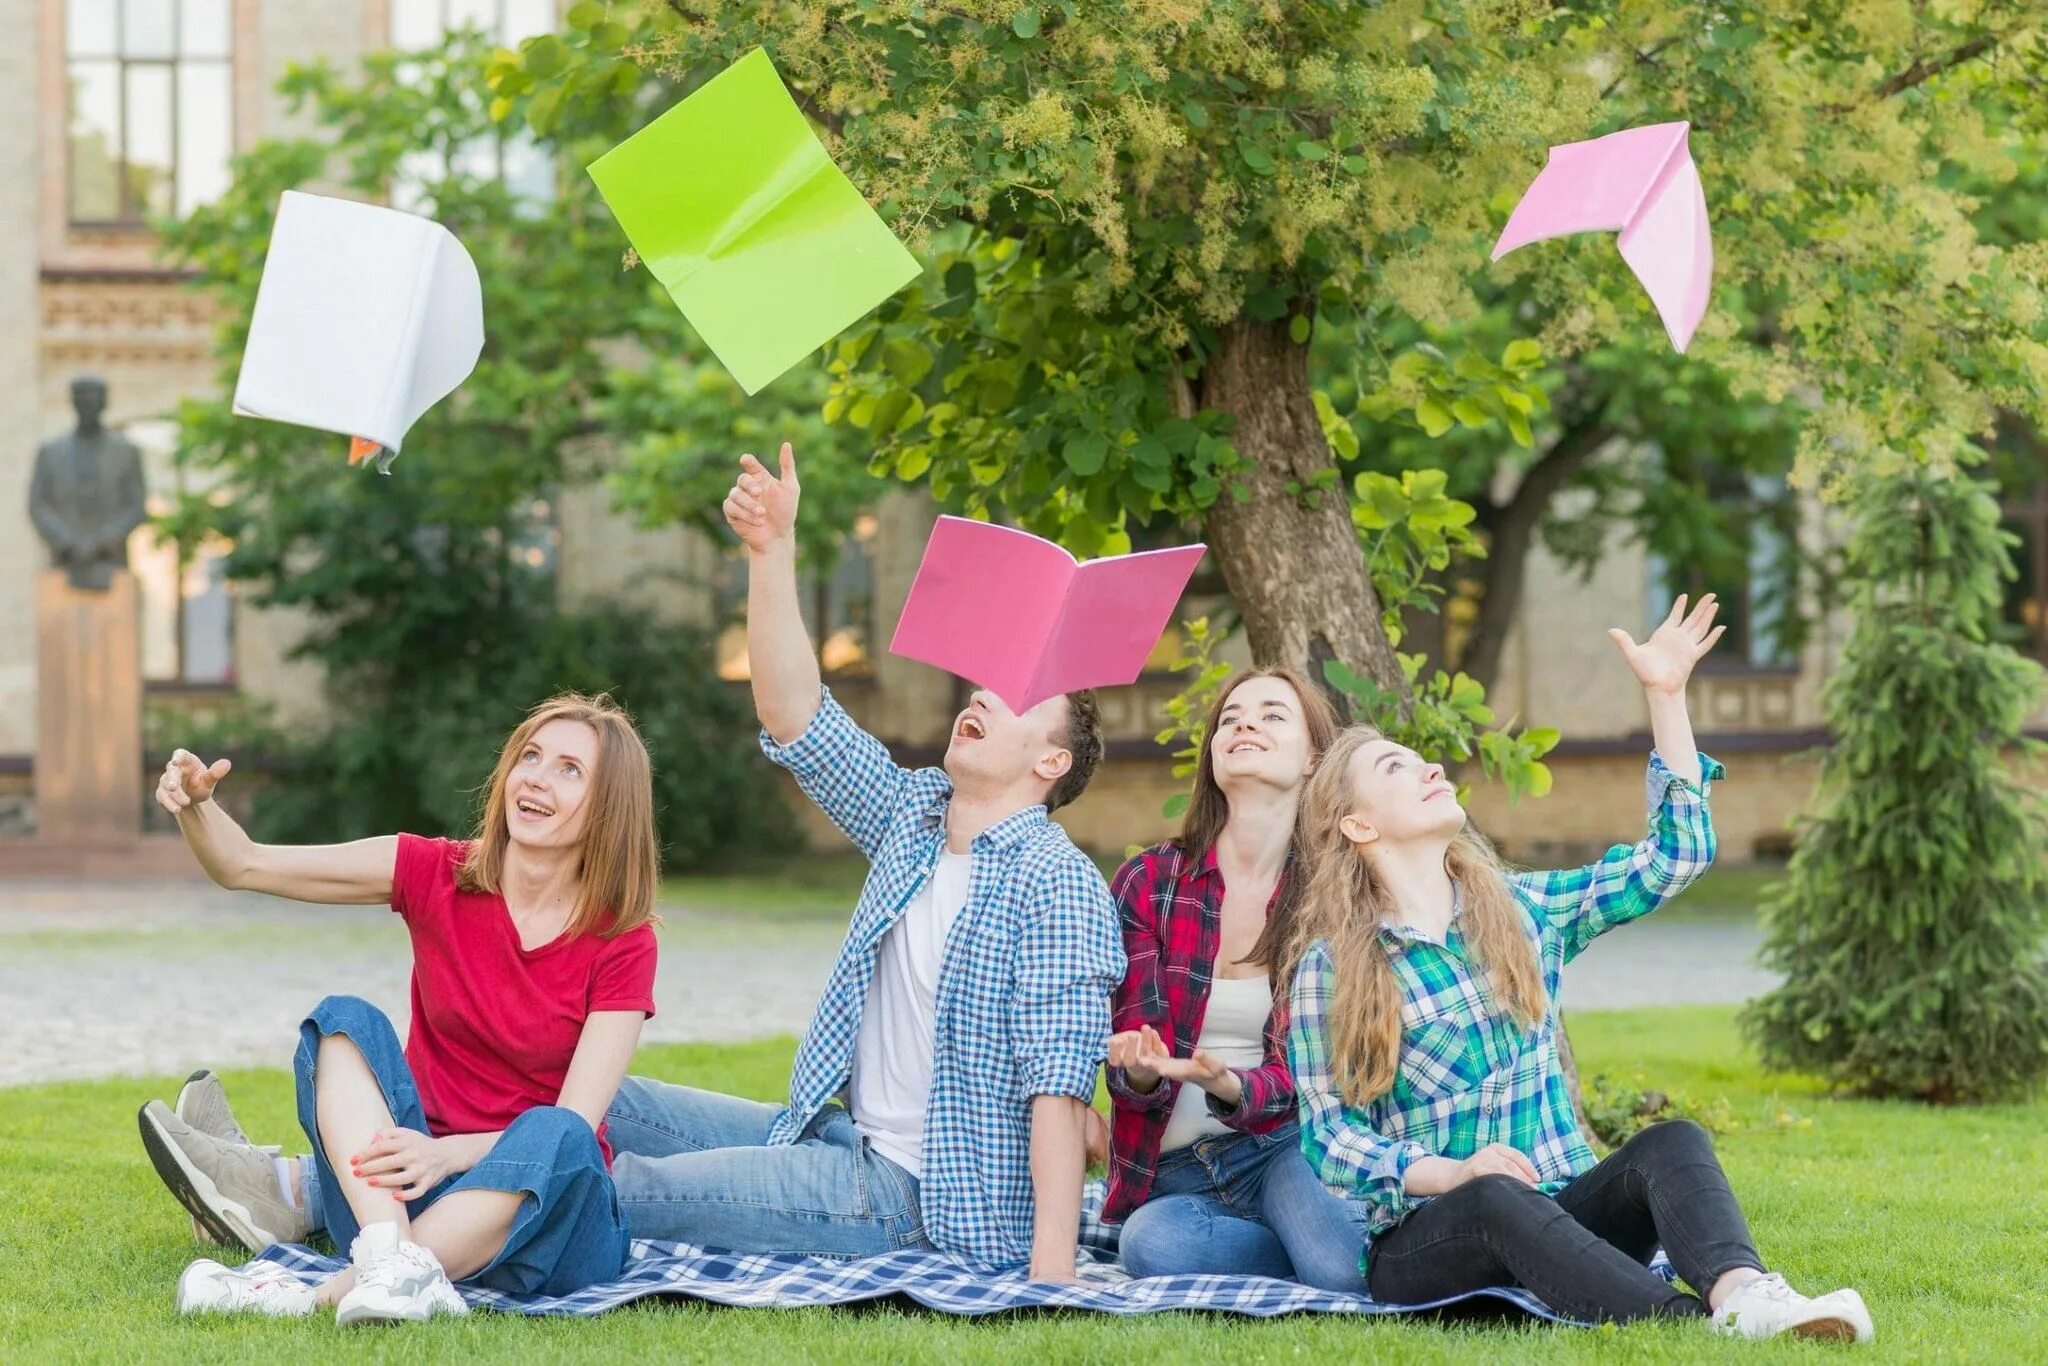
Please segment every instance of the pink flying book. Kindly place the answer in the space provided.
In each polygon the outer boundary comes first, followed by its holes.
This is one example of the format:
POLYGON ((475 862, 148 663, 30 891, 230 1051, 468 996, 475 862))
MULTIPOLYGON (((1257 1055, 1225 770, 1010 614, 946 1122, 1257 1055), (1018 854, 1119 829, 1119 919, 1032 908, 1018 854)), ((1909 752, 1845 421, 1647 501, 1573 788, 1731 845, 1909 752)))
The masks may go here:
POLYGON ((1073 690, 1133 683, 1165 628, 1205 548, 1199 544, 1080 562, 1057 544, 1022 531, 954 516, 942 516, 935 525, 890 646, 892 653, 936 666, 993 691, 1019 714, 1050 697, 1073 690))
POLYGON ((1491 256, 1495 261, 1518 247, 1540 240, 1587 231, 1617 231, 1620 254, 1648 293, 1676 350, 1683 354, 1707 308, 1713 265, 1713 249, 1702 184, 1688 149, 1689 123, 1680 121, 1624 130, 1600 138, 1552 147, 1547 163, 1513 211, 1491 256))

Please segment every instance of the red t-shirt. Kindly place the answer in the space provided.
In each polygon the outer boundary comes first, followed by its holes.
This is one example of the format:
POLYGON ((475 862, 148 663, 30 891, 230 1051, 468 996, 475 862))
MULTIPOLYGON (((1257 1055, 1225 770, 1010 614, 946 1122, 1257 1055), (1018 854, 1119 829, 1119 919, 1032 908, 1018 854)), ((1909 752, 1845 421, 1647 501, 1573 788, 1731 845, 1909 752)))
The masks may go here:
MULTIPOLYGON (((412 945, 411 1024, 405 1051, 433 1136, 499 1132, 529 1108, 556 1104, 586 1019, 594 1011, 637 1011, 653 1016, 657 942, 652 926, 643 925, 616 937, 566 934, 533 950, 523 949, 503 896, 459 891, 455 877, 467 848, 464 842, 399 835, 391 908, 406 919, 412 945)), ((600 1127, 598 1140, 608 1167, 612 1152, 600 1127)))

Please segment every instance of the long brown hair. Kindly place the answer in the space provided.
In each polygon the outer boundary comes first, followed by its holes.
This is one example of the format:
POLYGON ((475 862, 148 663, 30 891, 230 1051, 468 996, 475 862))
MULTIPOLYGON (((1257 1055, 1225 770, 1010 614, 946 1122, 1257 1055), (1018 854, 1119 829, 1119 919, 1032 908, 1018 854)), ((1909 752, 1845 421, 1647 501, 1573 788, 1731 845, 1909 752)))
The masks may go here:
POLYGON ((478 827, 458 874, 458 886, 469 892, 500 893, 509 836, 506 814, 506 791, 511 771, 535 734, 551 721, 564 720, 588 724, 598 735, 599 751, 579 849, 579 891, 567 933, 613 937, 653 920, 659 879, 659 847, 654 828, 651 760, 630 716, 607 696, 563 693, 538 704, 506 740, 489 783, 478 827))
MULTIPOLYGON (((1339 1091, 1347 1103, 1359 1107, 1393 1088, 1402 1042, 1401 987, 1378 934, 1383 921, 1397 910, 1372 857, 1343 834, 1339 821, 1357 805, 1349 768, 1363 746, 1385 737, 1370 727, 1353 725, 1337 735, 1309 780, 1299 809, 1297 841, 1308 867, 1295 930, 1280 957, 1289 980, 1310 942, 1326 940, 1337 973, 1329 1047, 1339 1091)), ((1526 914, 1514 898, 1498 856, 1489 841, 1468 823, 1453 839, 1445 858, 1446 871, 1459 887, 1465 939, 1486 983, 1490 1002, 1504 1006, 1526 1030, 1540 1022, 1548 1008, 1539 958, 1526 930, 1526 914)))
MULTIPOLYGON (((1231 677, 1217 693, 1207 715, 1190 799, 1180 832, 1174 841, 1188 866, 1201 862, 1220 836, 1229 816, 1228 800, 1215 777, 1212 746, 1222 714, 1234 692, 1244 685, 1263 678, 1286 683, 1297 695, 1307 735, 1310 764, 1315 766, 1338 732, 1339 720, 1327 696, 1298 670, 1282 665, 1247 669, 1231 677)), ((1283 873, 1280 897, 1269 913, 1266 927, 1243 962, 1272 966, 1292 934, 1304 877, 1298 856, 1283 873)), ((1300 845, 1298 833, 1290 853, 1298 854, 1300 845)), ((1281 990, 1281 981, 1274 977, 1275 990, 1281 990)))

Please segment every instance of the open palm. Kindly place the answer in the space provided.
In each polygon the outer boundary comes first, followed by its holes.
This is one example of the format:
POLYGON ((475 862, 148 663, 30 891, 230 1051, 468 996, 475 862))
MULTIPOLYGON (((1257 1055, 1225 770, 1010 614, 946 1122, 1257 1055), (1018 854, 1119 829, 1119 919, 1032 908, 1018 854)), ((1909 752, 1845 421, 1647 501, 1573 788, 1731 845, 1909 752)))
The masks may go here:
POLYGON ((1680 595, 1667 616, 1646 641, 1638 645, 1624 629, 1610 629, 1609 634, 1621 650, 1644 689, 1655 692, 1682 692, 1697 662, 1707 654, 1718 641, 1727 627, 1713 625, 1719 606, 1714 594, 1704 594, 1688 615, 1686 596, 1680 595))

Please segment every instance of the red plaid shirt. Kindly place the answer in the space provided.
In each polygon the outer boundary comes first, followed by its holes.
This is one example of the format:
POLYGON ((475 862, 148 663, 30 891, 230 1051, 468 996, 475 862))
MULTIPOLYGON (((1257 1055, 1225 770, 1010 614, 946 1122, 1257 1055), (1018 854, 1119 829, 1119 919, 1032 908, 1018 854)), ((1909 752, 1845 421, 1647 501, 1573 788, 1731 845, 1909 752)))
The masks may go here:
MULTIPOLYGON (((1191 867, 1176 843, 1168 842, 1143 851, 1122 864, 1111 884, 1118 907, 1129 968, 1113 999, 1112 1029, 1120 1033, 1151 1024, 1175 1058, 1191 1057, 1202 1028, 1221 939, 1221 909, 1226 889, 1213 846, 1191 867)), ((1109 1068, 1107 1076, 1113 1103, 1110 1179, 1103 1219, 1119 1222, 1148 1198, 1156 1173, 1161 1144, 1181 1083, 1163 1079, 1150 1093, 1132 1090, 1120 1068, 1109 1068)), ((1295 1118, 1295 1087, 1287 1062, 1287 1014, 1284 995, 1278 995, 1264 1031, 1264 1061, 1255 1069, 1234 1069, 1243 1087, 1239 1106, 1225 1110, 1213 1096, 1206 1097, 1211 1113, 1231 1129, 1264 1134, 1295 1118)))

